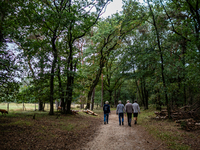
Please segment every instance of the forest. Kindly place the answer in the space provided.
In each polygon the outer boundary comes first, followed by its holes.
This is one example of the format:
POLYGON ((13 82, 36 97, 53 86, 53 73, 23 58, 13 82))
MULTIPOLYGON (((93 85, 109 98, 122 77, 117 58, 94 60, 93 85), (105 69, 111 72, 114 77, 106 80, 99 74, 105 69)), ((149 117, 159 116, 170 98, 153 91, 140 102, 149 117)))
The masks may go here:
POLYGON ((197 106, 196 112, 200 112, 200 96, 199 92, 200 84, 200 0, 146 0, 142 2, 135 0, 123 0, 123 10, 112 15, 106 18, 101 17, 112 0, 34 0, 30 1, 16 0, 4 0, 0 2, 1 23, 0 24, 0 102, 33 103, 39 103, 39 110, 44 110, 45 103, 50 103, 50 115, 54 115, 54 109, 53 105, 56 101, 61 103, 63 113, 71 113, 71 103, 80 104, 80 108, 93 110, 95 105, 102 106, 105 101, 109 101, 111 107, 115 107, 120 99, 125 104, 127 99, 132 102, 137 99, 142 109, 148 109, 149 105, 156 105, 157 110, 161 110, 162 107, 166 107, 169 119, 171 115, 171 110, 185 106, 197 106))

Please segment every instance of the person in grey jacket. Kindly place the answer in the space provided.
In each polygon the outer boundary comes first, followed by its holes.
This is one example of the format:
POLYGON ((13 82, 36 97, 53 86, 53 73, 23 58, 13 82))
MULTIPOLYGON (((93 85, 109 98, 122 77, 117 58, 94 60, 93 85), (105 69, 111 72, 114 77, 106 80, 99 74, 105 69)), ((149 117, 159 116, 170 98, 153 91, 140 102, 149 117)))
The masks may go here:
POLYGON ((128 124, 131 128, 131 124, 133 109, 133 107, 129 100, 127 100, 127 104, 125 106, 126 114, 127 112, 127 118, 128 124))
POLYGON ((134 110, 134 115, 133 113, 134 117, 134 124, 137 124, 137 121, 138 113, 140 113, 140 108, 138 102, 137 104, 137 100, 136 99, 132 105, 134 110))
POLYGON ((120 100, 119 103, 117 106, 116 114, 118 114, 119 120, 119 125, 121 125, 121 122, 123 126, 124 124, 124 111, 125 111, 123 103, 122 105, 120 100))

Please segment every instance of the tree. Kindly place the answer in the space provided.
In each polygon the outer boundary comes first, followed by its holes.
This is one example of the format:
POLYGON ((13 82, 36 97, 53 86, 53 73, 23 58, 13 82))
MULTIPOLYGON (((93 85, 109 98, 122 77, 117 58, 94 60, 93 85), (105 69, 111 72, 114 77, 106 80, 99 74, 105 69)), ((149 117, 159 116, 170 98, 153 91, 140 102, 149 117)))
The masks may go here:
MULTIPOLYGON (((74 76, 76 71, 77 60, 73 57, 78 52, 74 43, 79 39, 84 36, 97 21, 103 9, 108 2, 109 1, 91 1, 93 2, 85 1, 80 1, 82 2, 67 0, 63 1, 52 1, 54 2, 46 1, 39 1, 41 2, 34 1, 24 4, 19 14, 21 15, 23 22, 22 26, 25 27, 23 31, 28 33, 32 32, 35 37, 37 37, 36 31, 42 39, 41 42, 41 48, 44 50, 51 49, 50 53, 50 57, 54 59, 51 61, 50 82, 50 112, 49 114, 53 115, 54 85, 54 81, 55 71, 58 59, 58 55, 62 53, 63 55, 65 52, 66 61, 65 59, 67 77, 66 90, 60 90, 62 91, 66 91, 66 100, 64 103, 63 101, 64 107, 67 102, 67 113, 70 113, 70 107, 72 99, 73 88, 74 84, 74 76), (96 12, 91 12, 92 9, 88 10, 89 7, 96 8, 96 12), (59 45, 60 41, 65 44, 60 47, 59 45), (24 17, 22 15, 26 16, 24 17)), ((60 88, 64 88, 64 86, 60 86, 60 88)), ((61 83, 61 81, 58 82, 61 83)))
POLYGON ((124 81, 124 75, 123 77, 124 71, 123 72, 121 64, 120 60, 117 60, 117 57, 118 59, 121 52, 120 50, 114 52, 112 51, 111 55, 110 55, 108 60, 105 65, 105 69, 104 74, 105 75, 104 82, 104 87, 109 93, 109 102, 112 103, 113 92, 115 92, 115 99, 113 103, 114 103, 115 107, 116 107, 118 102, 117 101, 117 96, 116 91, 120 88, 124 81))

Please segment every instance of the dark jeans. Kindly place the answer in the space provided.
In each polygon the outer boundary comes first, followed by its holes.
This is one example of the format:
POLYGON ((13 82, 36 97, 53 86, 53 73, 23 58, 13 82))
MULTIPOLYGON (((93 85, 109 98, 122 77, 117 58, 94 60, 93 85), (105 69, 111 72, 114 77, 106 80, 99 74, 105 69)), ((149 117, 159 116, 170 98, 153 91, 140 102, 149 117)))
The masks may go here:
POLYGON ((132 114, 133 113, 127 113, 127 116, 128 124, 131 124, 132 114))
POLYGON ((121 124, 121 120, 122 120, 123 123, 124 121, 124 113, 118 113, 119 119, 119 124, 121 124), (123 119, 121 119, 121 118, 122 118, 123 119))
POLYGON ((104 122, 107 122, 108 124, 109 113, 105 113, 107 114, 104 114, 104 122))

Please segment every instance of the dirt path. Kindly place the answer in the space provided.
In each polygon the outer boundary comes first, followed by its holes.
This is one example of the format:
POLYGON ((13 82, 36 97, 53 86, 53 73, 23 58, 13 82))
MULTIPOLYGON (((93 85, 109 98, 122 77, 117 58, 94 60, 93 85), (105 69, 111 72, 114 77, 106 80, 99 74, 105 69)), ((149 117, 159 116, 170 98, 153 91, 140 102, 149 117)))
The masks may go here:
POLYGON ((125 116, 125 125, 123 125, 119 126, 118 117, 118 115, 114 114, 114 111, 109 117, 109 124, 104 125, 102 120, 102 125, 101 125, 99 130, 95 133, 94 139, 86 144, 84 148, 81 149, 84 150, 117 150, 121 149, 126 150, 159 150, 164 149, 162 143, 154 139, 145 131, 143 130, 145 129, 138 124, 136 125, 135 126, 132 120, 132 125, 130 128, 127 123, 127 119, 125 116))

